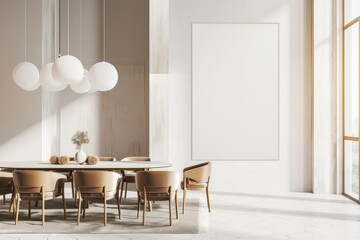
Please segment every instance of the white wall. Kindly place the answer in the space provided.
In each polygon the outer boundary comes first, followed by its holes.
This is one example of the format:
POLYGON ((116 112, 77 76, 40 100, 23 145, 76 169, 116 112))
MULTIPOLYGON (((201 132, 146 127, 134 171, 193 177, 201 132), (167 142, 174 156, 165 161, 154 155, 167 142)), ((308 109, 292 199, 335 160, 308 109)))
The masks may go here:
POLYGON ((215 191, 236 192, 275 192, 298 191, 310 191, 312 179, 311 172, 311 113, 310 36, 311 30, 310 19, 310 1, 296 0, 195 0, 170 0, 169 75, 168 100, 169 108, 163 109, 164 114, 168 113, 169 135, 169 161, 174 164, 175 170, 181 171, 183 167, 198 163, 191 160, 191 23, 196 22, 258 22, 262 23, 271 22, 279 23, 280 33, 280 62, 279 97, 280 101, 279 112, 280 129, 279 134, 280 138, 279 161, 213 161, 211 190, 215 191))
MULTIPOLYGON (((28 92, 23 90, 14 83, 12 77, 12 71, 16 64, 25 61, 25 18, 24 1, 18 0, 1 0, 0 3, 0 161, 14 161, 18 160, 27 161, 32 161, 41 159, 42 146, 41 123, 42 116, 41 107, 41 90, 39 89, 33 92, 28 92)), ((32 0, 31 4, 27 4, 27 60, 33 63, 40 69, 42 61, 41 48, 41 23, 42 0, 32 0)))

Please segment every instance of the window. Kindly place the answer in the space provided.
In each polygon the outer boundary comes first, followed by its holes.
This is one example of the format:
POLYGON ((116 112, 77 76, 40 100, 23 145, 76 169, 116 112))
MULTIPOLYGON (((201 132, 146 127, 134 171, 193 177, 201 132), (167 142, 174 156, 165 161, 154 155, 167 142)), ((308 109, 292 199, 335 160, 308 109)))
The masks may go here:
POLYGON ((343 179, 344 186, 343 190, 345 195, 358 202, 360 202, 359 193, 360 186, 359 171, 359 163, 360 159, 359 157, 360 131, 359 112, 360 105, 359 101, 360 85, 359 72, 360 54, 359 50, 360 40, 359 36, 360 32, 360 0, 343 0, 344 19, 343 22, 343 100, 343 161, 344 174, 343 179))

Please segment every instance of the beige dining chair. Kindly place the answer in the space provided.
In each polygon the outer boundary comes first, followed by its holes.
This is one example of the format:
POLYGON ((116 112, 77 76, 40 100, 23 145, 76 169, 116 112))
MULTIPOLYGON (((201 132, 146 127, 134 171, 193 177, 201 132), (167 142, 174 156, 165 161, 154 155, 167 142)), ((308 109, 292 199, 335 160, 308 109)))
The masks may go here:
POLYGON ((81 210, 83 211, 83 218, 85 218, 85 204, 90 200, 99 199, 103 200, 104 206, 104 224, 106 227, 107 221, 106 204, 107 200, 115 198, 117 202, 118 209, 119 219, 121 219, 121 214, 119 198, 119 188, 121 177, 121 175, 115 172, 109 171, 105 171, 90 170, 86 171, 74 171, 73 176, 74 186, 79 197, 78 204, 78 214, 77 225, 80 221, 81 210), (81 209, 81 205, 83 208, 81 209))
POLYGON ((181 187, 183 190, 183 207, 182 211, 183 215, 185 213, 186 199, 186 194, 187 190, 197 190, 204 191, 206 192, 206 196, 208 209, 209 213, 211 210, 210 206, 209 189, 209 185, 211 170, 211 164, 210 162, 207 162, 203 163, 187 167, 183 169, 183 180, 181 183, 181 187))
POLYGON ((171 210, 172 199, 175 198, 176 218, 178 220, 178 198, 177 194, 180 180, 180 176, 177 172, 169 171, 141 171, 135 173, 135 178, 136 186, 138 194, 138 205, 137 218, 139 218, 140 207, 141 205, 141 199, 143 202, 143 218, 142 225, 145 226, 145 219, 146 205, 148 201, 169 201, 169 211, 170 227, 172 224, 172 208, 171 210))
POLYGON ((3 205, 7 204, 6 203, 6 194, 9 194, 13 192, 13 178, 12 173, 3 171, 0 171, 0 195, 3 195, 3 205))
MULTIPOLYGON (((67 175, 66 173, 67 178, 67 182, 70 182, 71 183, 72 193, 72 197, 75 198, 75 202, 77 199, 76 192, 74 186, 72 178, 72 175, 73 171, 69 171, 67 175)), ((99 161, 115 161, 116 159, 114 157, 110 157, 104 156, 103 157, 99 157, 99 161)), ((74 157, 70 157, 69 160, 71 161, 75 161, 75 158, 74 157)))
POLYGON ((28 201, 28 215, 31 219, 31 201, 42 201, 42 224, 45 225, 45 201, 57 198, 57 197, 62 196, 63 207, 64 215, 64 219, 66 219, 66 204, 64 194, 64 184, 66 180, 66 176, 62 174, 57 173, 48 171, 22 170, 15 170, 13 173, 13 179, 15 191, 15 213, 16 217, 15 220, 15 224, 19 223, 18 222, 18 218, 20 209, 20 200, 28 201))
MULTIPOLYGON (((139 171, 143 171, 146 169, 140 169, 136 170, 121 170, 122 179, 120 197, 120 204, 121 202, 124 189, 124 183, 125 185, 125 193, 124 198, 126 198, 127 197, 128 183, 135 183, 135 173, 139 171)), ((121 160, 122 161, 148 161, 152 160, 148 157, 144 156, 134 156, 130 157, 127 157, 121 160)))

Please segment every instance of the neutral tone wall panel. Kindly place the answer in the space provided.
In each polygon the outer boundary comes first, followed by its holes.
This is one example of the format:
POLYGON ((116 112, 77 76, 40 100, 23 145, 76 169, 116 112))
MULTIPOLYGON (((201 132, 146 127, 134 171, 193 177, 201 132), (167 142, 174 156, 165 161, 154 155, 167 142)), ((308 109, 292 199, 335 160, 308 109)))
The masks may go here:
POLYGON ((149 0, 150 32, 150 60, 149 64, 150 70, 150 79, 149 83, 150 95, 149 103, 150 117, 149 123, 150 155, 153 160, 164 161, 169 161, 169 123, 168 94, 169 80, 168 69, 169 47, 169 0, 149 0))
MULTIPOLYGON (((42 143, 41 140, 41 90, 37 90, 33 92, 28 92, 21 89, 13 82, 12 75, 12 71, 16 64, 24 61, 25 48, 24 41, 25 34, 24 11, 24 1, 18 0, 1 0, 0 3, 0 99, 0 161, 18 161, 41 160, 42 143)), ((41 22, 42 0, 32 0, 31 4, 27 4, 27 60, 41 67, 41 22)))
MULTIPOLYGON (((90 143, 84 146, 84 150, 89 154, 114 156, 118 159, 132 155, 149 155, 148 124, 148 107, 149 103, 148 96, 148 31, 149 27, 148 12, 148 2, 143 0, 129 1, 118 1, 106 0, 106 30, 105 34, 106 49, 105 60, 111 63, 117 68, 119 75, 118 83, 115 88, 108 92, 99 92, 91 94, 77 94, 68 89, 60 93, 60 99, 59 109, 61 117, 61 154, 74 155, 76 151, 70 140, 71 136, 78 130, 89 131, 90 143)), ((83 40, 81 45, 79 31, 80 23, 80 0, 70 2, 71 11, 70 16, 70 49, 72 54, 82 59, 84 67, 89 70, 93 64, 103 60, 103 33, 103 0, 83 0, 82 23, 83 40)), ((62 51, 67 53, 67 16, 65 12, 62 20, 63 24, 62 30, 63 34, 61 47, 62 51)), ((62 1, 63 11, 67 10, 67 1, 62 1)))
POLYGON ((259 24, 251 23, 247 24, 195 23, 192 27, 192 150, 192 160, 279 160, 279 153, 279 108, 279 91, 279 27, 277 23, 259 24))
POLYGON ((201 0, 197 1, 187 0, 178 1, 172 0, 170 2, 169 85, 169 158, 175 165, 176 170, 181 171, 183 167, 197 163, 191 160, 191 22, 278 22, 280 29, 280 73, 279 85, 280 113, 279 118, 280 124, 279 161, 271 161, 215 162, 213 166, 211 190, 215 191, 246 192, 311 191, 311 105, 310 44, 311 28, 310 21, 307 17, 311 10, 309 1, 293 0, 270 1, 258 0, 227 0, 223 1, 215 0, 201 0))
POLYGON ((155 74, 164 74, 168 73, 168 62, 169 40, 169 0, 149 0, 150 8, 150 19, 149 17, 150 25, 150 73, 155 74))
POLYGON ((151 158, 155 161, 171 161, 169 158, 169 117, 169 105, 168 100, 169 82, 169 78, 168 74, 150 74, 150 120, 149 122, 150 128, 149 132, 150 136, 150 145, 149 149, 151 158))

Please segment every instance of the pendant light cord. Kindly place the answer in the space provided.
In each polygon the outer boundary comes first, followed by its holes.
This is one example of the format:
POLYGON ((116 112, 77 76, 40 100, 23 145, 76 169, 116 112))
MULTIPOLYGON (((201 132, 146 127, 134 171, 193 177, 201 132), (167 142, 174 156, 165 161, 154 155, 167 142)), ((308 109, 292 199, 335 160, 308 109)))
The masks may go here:
POLYGON ((82 10, 83 4, 82 6, 83 1, 81 0, 80 1, 80 58, 82 62, 83 58, 82 54, 83 48, 82 50, 83 46, 82 35, 83 34, 82 31, 83 26, 82 25, 82 10))
POLYGON ((106 51, 105 46, 106 37, 105 36, 106 31, 104 30, 106 29, 105 14, 106 5, 104 4, 106 4, 106 0, 103 0, 103 61, 105 61, 105 56, 106 58, 105 51, 106 51))
POLYGON ((25 15, 24 19, 25 33, 24 39, 25 47, 25 61, 27 61, 27 23, 26 25, 27 21, 26 22, 27 18, 27 2, 28 1, 24 0, 24 10, 25 12, 24 17, 25 15))
POLYGON ((67 8, 68 12, 68 17, 67 21, 68 19, 68 25, 67 23, 68 27, 68 55, 70 55, 70 23, 69 25, 70 19, 70 6, 69 8, 70 3, 69 0, 68 1, 68 5, 67 3, 68 7, 67 5, 68 9, 67 8))
MULTIPOLYGON (((60 0, 55 4, 55 14, 54 12, 55 18, 55 24, 54 39, 55 50, 54 56, 61 57, 60 40, 60 0), (59 34, 59 38, 57 38, 57 33, 59 34), (55 51, 57 51, 58 49, 58 52, 55 51)), ((56 57, 55 58, 56 61, 56 57)))

